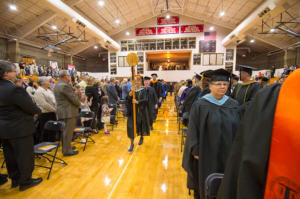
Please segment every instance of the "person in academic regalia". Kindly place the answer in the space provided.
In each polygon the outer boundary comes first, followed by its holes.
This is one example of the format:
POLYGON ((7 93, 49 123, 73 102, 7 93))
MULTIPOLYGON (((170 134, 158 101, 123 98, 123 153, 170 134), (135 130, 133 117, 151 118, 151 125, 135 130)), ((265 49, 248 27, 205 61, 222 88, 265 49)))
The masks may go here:
POLYGON ((187 88, 185 88, 181 95, 180 99, 182 106, 183 104, 185 99, 188 92, 192 89, 193 83, 193 81, 191 79, 187 79, 186 84, 187 84, 187 88))
POLYGON ((233 76, 231 79, 231 94, 235 88, 235 87, 240 86, 239 82, 238 84, 239 78, 238 76, 233 76))
MULTIPOLYGON (((185 99, 183 103, 183 109, 182 113, 189 112, 193 104, 198 98, 199 95, 201 91, 200 83, 201 79, 201 77, 200 75, 196 73, 196 74, 193 78, 193 86, 190 90, 186 95, 185 99)), ((185 124, 186 126, 188 125, 186 124, 185 124)))
POLYGON ((141 76, 137 75, 135 78, 135 87, 136 88, 132 87, 130 92, 126 99, 127 115, 128 119, 127 120, 127 132, 128 138, 132 139, 131 140, 131 144, 128 151, 130 152, 133 150, 134 144, 134 127, 133 108, 133 104, 137 105, 136 106, 136 130, 137 136, 141 136, 140 138, 139 145, 143 145, 143 137, 146 136, 150 136, 149 121, 149 113, 147 107, 148 102, 147 93, 146 89, 143 88, 143 80, 141 76), (133 99, 133 92, 135 92, 135 99, 133 99))
POLYGON ((150 86, 150 77, 145 76, 144 79, 144 83, 145 89, 147 93, 148 104, 147 105, 147 109, 149 113, 149 117, 150 127, 152 131, 153 129, 153 124, 156 119, 158 106, 158 99, 155 93, 155 89, 150 86))
POLYGON ((264 89, 266 86, 268 86, 268 81, 270 80, 266 77, 262 77, 260 81, 263 86, 264 89))
POLYGON ((261 83, 254 81, 256 80, 251 80, 252 73, 252 69, 257 69, 249 66, 240 65, 240 79, 242 82, 242 84, 238 86, 237 85, 231 94, 230 97, 238 101, 240 108, 243 111, 241 112, 245 112, 247 107, 249 103, 258 91, 259 90, 263 87, 261 83))
POLYGON ((157 80, 157 75, 158 74, 155 73, 151 74, 153 80, 151 82, 150 86, 155 89, 156 96, 158 97, 159 103, 159 107, 161 107, 161 103, 163 98, 163 92, 161 83, 157 80))
POLYGON ((299 117, 300 105, 300 72, 299 70, 288 77, 283 84, 273 84, 258 91, 251 101, 241 122, 229 156, 228 162, 218 194, 218 199, 252 199, 299 198, 300 174, 299 172, 300 164, 299 158, 300 150, 299 117))
POLYGON ((198 99, 206 95, 207 94, 211 93, 210 92, 209 83, 210 85, 210 77, 209 77, 205 74, 212 72, 212 70, 207 70, 200 73, 200 75, 202 75, 201 87, 201 91, 199 97, 198 95, 198 99))
POLYGON ((206 95, 198 100, 194 103, 190 112, 190 119, 188 127, 188 131, 185 144, 182 165, 184 169, 188 174, 188 188, 194 190, 194 198, 198 198, 205 199, 205 181, 208 176, 213 173, 222 173, 225 171, 225 167, 230 151, 239 123, 241 115, 238 109, 238 103, 234 100, 225 95, 229 85, 229 79, 231 73, 223 69, 219 69, 206 74, 211 77, 210 87, 211 93, 206 95))

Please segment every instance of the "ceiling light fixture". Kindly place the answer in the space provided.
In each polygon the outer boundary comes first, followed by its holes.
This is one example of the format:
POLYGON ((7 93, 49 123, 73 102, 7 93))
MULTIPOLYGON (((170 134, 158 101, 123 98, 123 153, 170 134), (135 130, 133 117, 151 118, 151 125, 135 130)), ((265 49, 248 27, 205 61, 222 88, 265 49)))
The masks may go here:
POLYGON ((222 12, 220 14, 221 17, 225 15, 225 13, 223 7, 223 0, 222 1, 222 12))
POLYGON ((54 25, 52 25, 52 29, 56 29, 58 28, 54 25))
POLYGON ((130 35, 129 30, 128 32, 127 30, 126 35, 130 35))
POLYGON ((99 48, 95 45, 94 48, 95 49, 99 48))
POLYGON ((250 42, 253 43, 256 41, 253 39, 251 39, 250 42))
POLYGON ((101 6, 104 6, 104 1, 103 0, 99 0, 98 4, 101 6))
POLYGON ((215 29, 214 28, 212 25, 210 28, 211 31, 215 29))
POLYGON ((118 18, 118 8, 117 11, 117 19, 115 21, 118 25, 120 22, 120 20, 118 18))
POLYGON ((275 32, 275 29, 273 28, 270 29, 271 32, 275 32))
POLYGON ((17 10, 17 9, 15 5, 9 5, 9 8, 12 10, 17 10))
POLYGON ((168 15, 167 13, 166 18, 169 19, 170 17, 169 13, 168 15))
POLYGON ((247 55, 242 55, 244 57, 247 55))

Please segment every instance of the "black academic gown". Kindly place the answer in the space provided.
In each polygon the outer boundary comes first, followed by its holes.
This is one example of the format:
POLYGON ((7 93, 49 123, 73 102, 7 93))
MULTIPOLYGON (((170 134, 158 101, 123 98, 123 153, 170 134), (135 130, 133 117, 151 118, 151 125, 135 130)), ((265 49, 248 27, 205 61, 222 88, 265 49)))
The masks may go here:
MULTIPOLYGON (((149 114, 147 108, 148 100, 147 96, 147 92, 144 88, 138 92, 135 93, 135 99, 139 102, 136 106, 136 114, 137 136, 143 135, 144 136, 149 136, 150 134, 149 119, 149 114)), ((132 96, 128 95, 126 99, 127 115, 128 119, 127 120, 127 134, 130 139, 134 139, 134 134, 133 115, 133 111, 132 96)))
POLYGON ((144 88, 146 89, 148 102, 147 107, 148 112, 150 117, 149 118, 150 126, 154 125, 153 124, 153 121, 156 120, 157 113, 157 109, 155 109, 155 105, 157 104, 158 106, 158 99, 155 93, 155 92, 154 88, 150 87, 146 88, 148 89, 144 88))
POLYGON ((258 91, 263 88, 262 84, 261 83, 250 80, 248 84, 238 84, 233 91, 230 96, 232 98, 238 101, 240 108, 243 113, 245 112, 247 107, 249 104, 249 103, 258 91), (249 84, 250 83, 252 84, 249 84))
POLYGON ((207 88, 203 89, 199 97, 200 98, 201 98, 207 94, 211 94, 209 93, 211 92, 209 87, 205 87, 207 88))
POLYGON ((218 199, 263 199, 266 181, 271 142, 275 111, 278 97, 281 86, 281 84, 274 84, 260 90, 252 100, 247 109, 247 110, 242 119, 229 156, 228 162, 218 195, 218 199))
POLYGON ((195 101, 197 101, 199 95, 201 91, 201 88, 198 86, 194 86, 191 90, 190 89, 186 95, 183 105, 184 106, 183 109, 183 113, 188 112, 190 112, 192 106, 195 101))
POLYGON ((163 91, 161 83, 158 81, 155 83, 154 84, 152 80, 150 84, 150 85, 153 89, 154 88, 156 95, 158 99, 163 98, 163 91))
POLYGON ((201 98, 193 104, 190 114, 190 118, 183 156, 182 166, 188 174, 188 188, 195 190, 200 193, 200 198, 205 199, 205 193, 204 186, 206 178, 213 173, 223 173, 227 162, 232 144, 237 130, 241 115, 238 109, 238 103, 234 100, 230 98, 221 106, 216 105, 203 98, 201 98), (194 156, 199 156, 199 160, 195 159, 194 156))

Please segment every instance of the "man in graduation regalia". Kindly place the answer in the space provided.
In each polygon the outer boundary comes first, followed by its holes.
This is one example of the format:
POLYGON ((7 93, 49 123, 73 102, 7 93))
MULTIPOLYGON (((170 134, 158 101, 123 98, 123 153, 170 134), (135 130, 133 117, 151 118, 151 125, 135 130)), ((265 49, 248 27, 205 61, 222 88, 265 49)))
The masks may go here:
POLYGON ((292 199, 300 198, 300 163, 299 159, 300 149, 299 119, 300 105, 300 70, 293 73, 289 76, 283 84, 273 84, 258 91, 250 103, 240 125, 230 153, 224 176, 218 194, 218 199, 273 199, 277 198, 292 199))
POLYGON ((151 74, 153 80, 152 80, 150 85, 153 89, 154 88, 156 95, 159 101, 159 106, 160 108, 163 97, 163 92, 161 83, 157 80, 157 75, 158 74, 155 73, 151 74))
POLYGON ((240 107, 243 113, 244 112, 245 112, 247 106, 252 99, 258 91, 259 90, 264 87, 262 86, 263 85, 255 80, 251 80, 252 73, 252 69, 257 69, 249 66, 240 65, 240 79, 242 82, 242 84, 241 85, 237 85, 231 94, 230 97, 238 101, 240 107))
POLYGON ((149 119, 150 121, 150 127, 152 131, 153 129, 153 123, 156 119, 158 106, 158 99, 155 92, 154 87, 153 89, 150 85, 150 77, 145 76, 144 79, 144 83, 145 89, 147 92, 148 103, 147 106, 148 112, 150 115, 149 119))
POLYGON ((195 73, 196 74, 193 78, 193 86, 189 92, 186 95, 185 99, 183 103, 183 113, 188 112, 190 112, 190 110, 193 104, 198 98, 199 95, 201 91, 201 86, 200 88, 201 80, 201 76, 199 74, 195 73))
POLYGON ((232 74, 226 70, 222 69, 219 69, 208 74, 211 78, 210 88, 211 93, 206 95, 195 102, 192 107, 190 112, 190 116, 182 163, 182 166, 188 174, 188 188, 194 190, 194 197, 197 198, 205 199, 205 181, 208 176, 213 173, 222 173, 225 171, 225 167, 236 132, 237 131, 241 115, 240 115, 237 102, 225 95, 229 85, 229 78, 232 74))

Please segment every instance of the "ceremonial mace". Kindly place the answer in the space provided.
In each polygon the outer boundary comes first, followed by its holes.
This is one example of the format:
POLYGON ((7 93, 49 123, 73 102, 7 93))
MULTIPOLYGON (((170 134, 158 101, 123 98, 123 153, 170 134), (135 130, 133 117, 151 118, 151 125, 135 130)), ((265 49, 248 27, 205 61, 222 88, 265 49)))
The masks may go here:
MULTIPOLYGON (((138 64, 139 59, 138 55, 135 53, 129 53, 126 58, 127 63, 131 66, 131 71, 132 87, 136 88, 135 87, 135 79, 134 81, 135 75, 135 71, 134 66, 138 64)), ((133 116, 134 132, 134 137, 136 137, 136 104, 133 104, 133 116)), ((133 99, 135 99, 135 90, 132 94, 133 99)))

